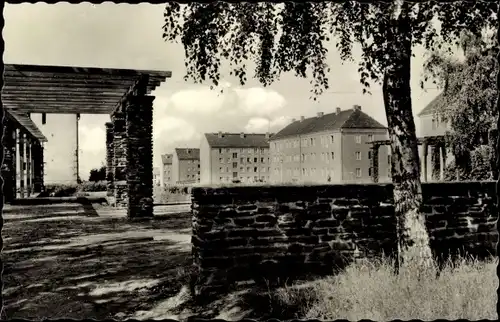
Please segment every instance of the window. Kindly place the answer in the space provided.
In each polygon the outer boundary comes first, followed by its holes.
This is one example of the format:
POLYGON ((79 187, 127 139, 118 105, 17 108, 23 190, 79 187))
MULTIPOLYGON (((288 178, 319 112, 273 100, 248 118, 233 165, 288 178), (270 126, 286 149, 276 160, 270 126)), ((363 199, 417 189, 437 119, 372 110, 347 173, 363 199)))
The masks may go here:
POLYGON ((257 153, 258 152, 258 148, 254 148, 254 153, 257 153))
POLYGON ((223 177, 220 177, 220 181, 222 182, 223 181, 223 177))
POLYGON ((243 163, 244 162, 244 158, 240 158, 240 162, 243 163))
POLYGON ((247 162, 250 163, 251 163, 251 158, 247 158, 247 162))
POLYGON ((247 167, 247 172, 250 172, 251 170, 251 168, 249 167, 247 167))
POLYGON ((233 162, 233 164, 232 162, 233 168, 237 168, 237 162, 233 162))
POLYGON ((197 165, 198 169, 200 168, 200 164, 197 165))
POLYGON ((356 168, 356 177, 359 177, 357 178, 361 177, 361 168, 356 168))
POLYGON ((224 159, 223 158, 219 158, 219 161, 220 163, 224 163, 224 159))
POLYGON ((258 162, 258 158, 254 158, 254 163, 257 163, 258 162))
POLYGON ((226 148, 226 153, 229 153, 230 151, 230 149, 228 148, 226 148))
POLYGON ((261 153, 264 153, 265 151, 264 147, 263 149, 262 147, 260 150, 261 153))
POLYGON ((237 153, 233 153, 232 156, 233 158, 237 158, 237 153))
POLYGON ((264 166, 261 170, 261 172, 266 172, 266 168, 264 166))
POLYGON ((223 153, 222 152, 222 149, 220 147, 219 149, 219 154, 223 153))
POLYGON ((359 144, 361 143, 361 135, 356 135, 355 140, 356 143, 359 144))
POLYGON ((238 173, 237 172, 233 172, 233 178, 237 178, 238 177, 238 173))
POLYGON ((314 145, 313 141, 314 143, 313 138, 310 138, 310 145, 312 146, 314 145))
POLYGON ((225 172, 229 173, 227 172, 229 172, 229 168, 227 166, 225 172))
POLYGON ((334 152, 331 152, 331 159, 334 160, 334 152))
POLYGON ((332 134, 330 137, 330 143, 334 143, 334 137, 332 134))
POLYGON ((361 152, 360 151, 357 151, 355 152, 356 160, 361 160, 361 152))
POLYGON ((372 153, 370 150, 368 153, 368 159, 372 160, 371 159, 372 157, 372 153))
POLYGON ((372 167, 371 167, 367 170, 369 170, 368 173, 368 174, 371 178, 372 174, 372 167))
POLYGON ((261 158, 261 163, 264 163, 264 158, 261 158))
POLYGON ((220 167, 220 172, 223 173, 223 169, 224 168, 220 167))
POLYGON ((373 135, 371 134, 369 135, 368 136, 368 142, 372 142, 373 140, 373 135))
POLYGON ((254 172, 257 172, 258 168, 256 167, 254 167, 254 172))

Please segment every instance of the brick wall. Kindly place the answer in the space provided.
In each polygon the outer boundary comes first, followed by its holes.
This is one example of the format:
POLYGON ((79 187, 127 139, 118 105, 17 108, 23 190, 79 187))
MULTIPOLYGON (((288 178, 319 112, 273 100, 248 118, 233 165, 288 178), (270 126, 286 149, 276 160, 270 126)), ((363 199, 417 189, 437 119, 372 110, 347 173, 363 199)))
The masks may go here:
MULTIPOLYGON (((396 243, 394 209, 392 203, 392 184, 367 184, 362 185, 276 186, 213 188, 192 188, 193 238, 193 272, 192 285, 196 295, 226 287, 236 281, 280 277, 299 277, 308 274, 332 274, 332 268, 341 267, 353 259, 374 256, 383 251, 387 254, 394 251, 396 243)), ((457 183, 431 183, 423 184, 424 211, 435 257, 444 257, 458 250, 465 250, 474 255, 485 256, 496 251, 497 234, 496 223, 498 215, 495 204, 495 182, 461 182, 457 183)))

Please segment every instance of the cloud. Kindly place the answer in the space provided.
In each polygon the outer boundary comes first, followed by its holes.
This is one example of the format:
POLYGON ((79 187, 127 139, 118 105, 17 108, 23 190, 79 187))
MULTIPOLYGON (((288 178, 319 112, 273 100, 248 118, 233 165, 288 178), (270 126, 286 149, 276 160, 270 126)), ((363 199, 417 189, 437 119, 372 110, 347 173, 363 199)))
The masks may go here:
POLYGON ((249 132, 260 133, 269 131, 274 132, 281 130, 285 126, 290 123, 291 118, 287 116, 281 116, 271 120, 261 117, 254 117, 249 120, 245 127, 245 131, 249 132))
POLYGON ((220 91, 212 90, 208 87, 205 86, 200 88, 183 90, 174 93, 170 98, 171 107, 176 110, 185 113, 194 113, 209 114, 214 113, 223 108, 227 95, 221 94, 220 91))
POLYGON ((277 92, 260 87, 254 87, 246 89, 233 89, 238 94, 239 100, 239 108, 249 115, 260 116, 268 116, 282 109, 286 104, 285 98, 277 92))
POLYGON ((86 127, 80 127, 80 148, 82 151, 96 153, 94 152, 98 152, 105 151, 106 137, 105 130, 99 127, 94 127, 90 128, 85 126, 86 127))

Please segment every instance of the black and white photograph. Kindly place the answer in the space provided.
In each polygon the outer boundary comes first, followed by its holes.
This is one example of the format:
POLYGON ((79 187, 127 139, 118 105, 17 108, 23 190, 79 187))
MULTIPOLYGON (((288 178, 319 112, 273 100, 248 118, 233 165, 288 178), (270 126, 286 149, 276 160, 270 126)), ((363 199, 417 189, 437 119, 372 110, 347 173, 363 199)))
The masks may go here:
POLYGON ((0 94, 2 117, 1 164, 2 320, 19 319, 173 320, 186 322, 198 318, 230 321, 303 320, 498 320, 498 215, 500 180, 500 67, 500 1, 417 2, 392 0, 388 1, 242 2, 88 3, 3 3, 3 76, 0 94))

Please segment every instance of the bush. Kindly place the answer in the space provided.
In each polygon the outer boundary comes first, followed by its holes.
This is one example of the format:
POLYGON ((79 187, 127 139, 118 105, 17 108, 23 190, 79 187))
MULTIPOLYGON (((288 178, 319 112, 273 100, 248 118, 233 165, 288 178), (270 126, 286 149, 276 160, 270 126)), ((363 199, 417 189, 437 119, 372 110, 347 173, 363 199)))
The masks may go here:
POLYGON ((342 319, 352 320, 369 319, 378 321, 419 319, 423 320, 446 319, 452 320, 459 319, 477 320, 482 319, 498 319, 496 310, 498 281, 496 270, 498 260, 496 257, 482 262, 468 258, 462 258, 454 263, 448 262, 437 275, 437 270, 418 271, 410 267, 402 269, 399 274, 394 273, 393 264, 389 259, 352 264, 339 275, 325 278, 306 284, 283 287, 269 292, 267 296, 275 318, 279 318, 287 308, 295 308, 295 317, 285 317, 290 318, 327 320, 342 319))
POLYGON ((68 197, 73 196, 76 194, 77 190, 77 185, 75 184, 47 184, 49 185, 45 185, 45 190, 44 195, 54 197, 68 197))
POLYGON ((87 181, 89 182, 84 182, 78 186, 78 190, 81 192, 99 192, 106 191, 107 189, 107 181, 101 181, 93 182, 87 181))
POLYGON ((191 187, 183 186, 167 186, 169 187, 153 186, 153 198, 155 203, 169 203, 182 202, 186 202, 190 201, 191 187))

